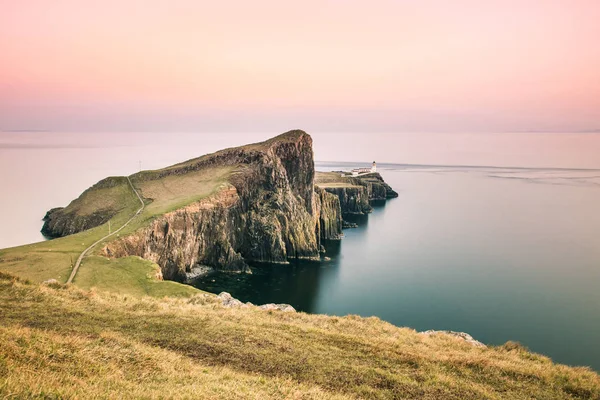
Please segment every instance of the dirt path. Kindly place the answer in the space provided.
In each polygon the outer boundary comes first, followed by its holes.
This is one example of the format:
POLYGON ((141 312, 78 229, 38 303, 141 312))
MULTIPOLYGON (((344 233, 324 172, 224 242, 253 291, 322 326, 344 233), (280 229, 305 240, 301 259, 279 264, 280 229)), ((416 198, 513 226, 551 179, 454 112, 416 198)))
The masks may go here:
POLYGON ((133 191, 136 195, 141 203, 141 208, 124 224, 119 228, 113 232, 103 237, 91 245, 82 252, 78 258, 72 271, 66 283, 72 283, 73 280, 80 266, 83 259, 87 254, 90 251, 98 244, 108 238, 116 234, 126 227, 130 222, 144 210, 145 205, 141 197, 134 187, 129 177, 126 177, 129 184, 133 191))

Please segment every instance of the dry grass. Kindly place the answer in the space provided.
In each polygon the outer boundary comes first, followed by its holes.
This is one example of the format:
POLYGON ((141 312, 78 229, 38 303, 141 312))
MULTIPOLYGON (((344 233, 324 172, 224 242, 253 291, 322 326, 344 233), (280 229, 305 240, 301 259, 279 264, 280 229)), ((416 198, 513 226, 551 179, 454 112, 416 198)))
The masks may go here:
POLYGON ((151 200, 147 207, 146 214, 149 216, 159 215, 187 205, 207 197, 219 190, 225 182, 227 182, 230 175, 235 168, 228 165, 228 167, 220 167, 206 168, 181 175, 173 175, 153 180, 133 181, 143 198, 151 200))
POLYGON ((363 187, 353 184, 349 177, 343 177, 337 172, 316 172, 315 177, 315 185, 316 185, 322 188, 332 187, 363 187))
POLYGON ((271 398, 405 398, 446 399, 600 399, 600 377, 590 370, 553 364, 548 358, 530 353, 516 344, 486 349, 477 348, 447 335, 423 336, 410 329, 395 327, 376 318, 340 317, 262 311, 255 309, 225 309, 212 296, 203 294, 184 299, 134 298, 97 291, 85 291, 60 285, 51 288, 26 283, 8 275, 0 276, 0 341, 0 396, 30 397, 48 395, 60 397, 111 398, 132 397, 271 398))
POLYGON ((267 379, 255 374, 246 374, 223 367, 215 367, 199 363, 173 352, 138 343, 117 333, 107 332, 92 338, 79 336, 63 336, 53 332, 13 326, 0 328, 0 340, 3 345, 0 361, 0 374, 5 373, 0 380, 0 394, 9 398, 37 397, 42 398, 80 398, 84 399, 105 398, 144 398, 148 399, 171 398, 237 399, 275 399, 288 398, 321 399, 346 398, 327 393, 318 388, 296 383, 289 379, 267 379))

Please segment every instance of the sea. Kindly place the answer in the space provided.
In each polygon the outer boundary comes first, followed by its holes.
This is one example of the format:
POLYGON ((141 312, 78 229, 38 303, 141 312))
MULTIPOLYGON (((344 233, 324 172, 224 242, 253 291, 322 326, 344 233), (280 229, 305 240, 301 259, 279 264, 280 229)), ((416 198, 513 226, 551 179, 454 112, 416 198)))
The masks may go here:
MULTIPOLYGON (((432 329, 465 332, 488 345, 500 345, 512 339, 563 364, 600 368, 600 135, 560 136, 565 148, 555 148, 552 158, 536 152, 548 139, 542 134, 522 133, 502 140, 526 140, 540 145, 527 150, 514 145, 497 149, 488 139, 476 143, 463 137, 467 151, 446 148, 444 162, 453 154, 453 163, 434 163, 439 147, 427 152, 435 136, 417 143, 413 154, 422 154, 424 162, 378 162, 378 170, 400 197, 375 204, 372 214, 351 218, 359 227, 345 230, 343 240, 325 242, 327 262, 292 261, 289 265, 252 264, 253 275, 213 273, 195 282, 196 287, 217 293, 225 290, 241 300, 256 303, 287 303, 304 312, 337 315, 375 316, 390 323, 422 331, 432 329), (557 158, 562 151, 583 157, 557 158), (583 149, 568 147, 569 143, 586 143, 583 149), (497 156, 475 157, 471 154, 497 156)), ((45 212, 52 207, 63 206, 95 182, 107 176, 130 174, 142 169, 159 168, 242 142, 238 136, 219 134, 109 134, 17 132, 0 134, 0 172, 2 192, 0 199, 0 249, 43 240, 39 232, 45 212)), ((316 170, 333 171, 369 166, 371 158, 359 161, 316 161, 316 170)), ((393 135, 370 135, 372 145, 384 146, 393 135)), ((247 143, 273 135, 249 134, 247 143)), ((324 135, 314 135, 316 151, 324 135)))

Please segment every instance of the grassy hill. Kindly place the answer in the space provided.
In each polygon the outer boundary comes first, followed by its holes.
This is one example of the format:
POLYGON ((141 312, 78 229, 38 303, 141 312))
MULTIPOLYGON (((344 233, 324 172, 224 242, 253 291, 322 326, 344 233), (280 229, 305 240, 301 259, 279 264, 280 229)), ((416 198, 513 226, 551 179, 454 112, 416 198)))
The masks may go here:
POLYGON ((478 348, 450 335, 422 335, 410 329, 395 327, 376 318, 344 317, 263 311, 256 308, 225 309, 213 296, 200 294, 187 298, 139 298, 98 291, 86 291, 70 286, 33 284, 3 272, 0 282, 0 398, 134 398, 279 399, 283 398, 322 399, 384 398, 465 399, 600 399, 600 377, 588 369, 553 364, 549 358, 529 352, 514 343, 492 348, 478 348))
MULTIPOLYGON (((120 233, 106 240, 107 242, 131 233, 147 225, 156 217, 208 197, 228 186, 227 179, 234 169, 230 167, 218 167, 192 170, 187 173, 157 178, 159 174, 174 167, 169 167, 162 170, 146 171, 130 176, 132 183, 145 200, 146 206, 143 212, 137 217, 120 233)), ((170 295, 187 295, 199 292, 192 287, 168 281, 160 281, 155 278, 159 269, 157 265, 137 257, 129 257, 109 259, 98 254, 104 243, 99 243, 91 255, 85 258, 74 282, 79 287, 105 289, 124 294, 151 295, 159 296, 170 295)), ((81 252, 90 245, 109 233, 109 221, 88 230, 53 240, 0 250, 0 269, 37 282, 53 278, 65 283, 75 261, 81 252)), ((139 209, 139 201, 124 177, 112 177, 110 187, 93 187, 89 189, 65 208, 65 212, 72 213, 83 217, 91 215, 99 210, 113 214, 110 223, 113 230, 125 223, 139 209)))
MULTIPOLYGON (((137 257, 105 258, 100 251, 106 243, 125 237, 142 228, 148 226, 157 218, 165 214, 216 195, 232 188, 231 179, 249 167, 235 162, 226 162, 231 155, 243 152, 259 151, 268 152, 273 144, 294 143, 306 133, 299 131, 291 131, 264 142, 224 150, 196 158, 158 170, 142 171, 129 177, 133 185, 144 200, 145 208, 125 229, 95 246, 94 250, 83 261, 74 281, 77 286, 88 289, 93 287, 125 294, 160 296, 186 296, 200 291, 189 286, 156 279, 159 269, 157 265, 137 257)), ((0 269, 38 283, 52 278, 65 283, 75 262, 83 250, 109 233, 109 224, 113 231, 124 224, 139 209, 139 201, 125 177, 109 177, 92 186, 66 207, 57 211, 69 225, 68 235, 44 242, 0 250, 0 269)))

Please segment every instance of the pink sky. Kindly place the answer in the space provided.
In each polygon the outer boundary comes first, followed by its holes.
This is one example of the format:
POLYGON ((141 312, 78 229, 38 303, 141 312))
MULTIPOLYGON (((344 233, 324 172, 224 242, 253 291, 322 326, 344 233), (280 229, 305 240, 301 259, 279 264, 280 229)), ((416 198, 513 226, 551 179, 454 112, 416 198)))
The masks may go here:
POLYGON ((284 131, 293 127, 314 131, 502 131, 537 130, 567 131, 600 129, 600 0, 458 0, 289 1, 107 0, 94 2, 75 0, 0 0, 0 129, 98 130, 284 131))

